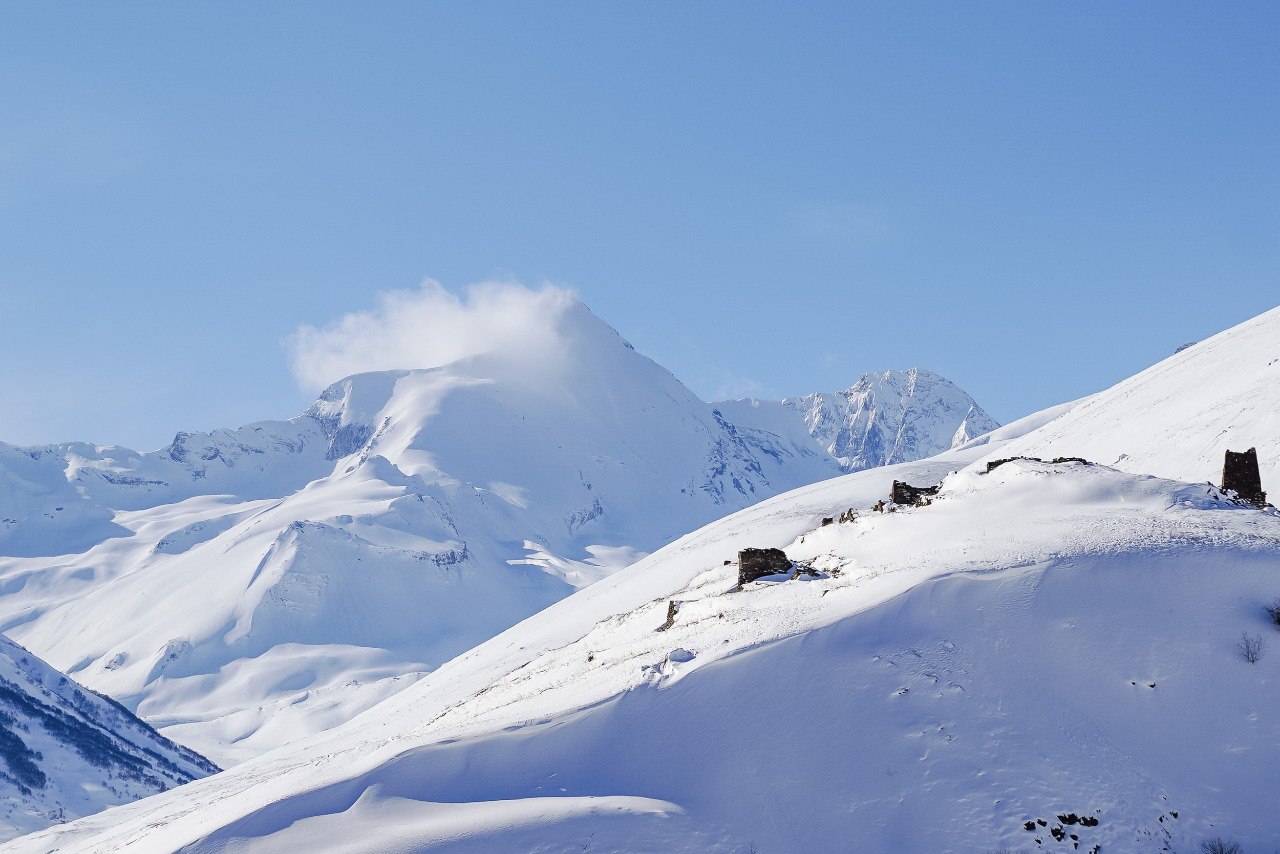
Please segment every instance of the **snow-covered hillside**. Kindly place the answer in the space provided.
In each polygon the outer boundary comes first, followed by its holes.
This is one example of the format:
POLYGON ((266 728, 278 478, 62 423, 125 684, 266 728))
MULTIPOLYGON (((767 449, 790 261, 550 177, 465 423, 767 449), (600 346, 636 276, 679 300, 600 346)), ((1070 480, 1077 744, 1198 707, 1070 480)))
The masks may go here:
POLYGON ((0 840, 93 813, 114 805, 129 802, 216 772, 217 768, 200 756, 165 739, 113 701, 83 689, 21 647, 0 634, 0 840))
POLYGON ((865 374, 850 388, 837 394, 817 393, 775 401, 751 398, 722 402, 716 405, 732 422, 779 435, 802 447, 807 436, 848 472, 925 458, 958 446, 1000 426, 966 393, 943 377, 919 368, 865 374))
POLYGON ((303 416, 178 437, 170 447, 151 453, 73 444, 0 451, 0 628, 92 688, 116 697, 169 736, 226 765, 338 723, 407 686, 424 672, 694 528, 774 494, 838 474, 841 468, 805 434, 797 438, 736 425, 634 349, 579 303, 561 316, 556 349, 533 361, 494 351, 435 369, 361 374, 333 384, 303 416))
MULTIPOLYGON (((1263 608, 1280 595, 1280 515, 1232 500, 1207 484, 1170 480, 1093 463, 1013 461, 987 472, 986 459, 1035 445, 1037 433, 1077 414, 1087 401, 1044 413, 930 460, 855 473, 793 491, 716 521, 467 652, 346 725, 181 789, 20 840, 13 851, 418 851, 978 851, 1004 848, 1069 852, 1193 850, 1207 836, 1235 837, 1252 851, 1280 845, 1273 804, 1280 749, 1280 644, 1263 608), (733 557, 744 546, 780 546, 817 575, 766 579, 738 588, 733 557), (872 513, 895 479, 943 487, 929 505, 872 513), (1236 647, 1243 634, 1271 643, 1257 663, 1246 662, 1236 647), (820 525, 850 506, 860 512, 854 522, 820 525)), ((1187 399, 1217 407, 1214 375, 1201 380, 1184 362, 1168 369, 1183 395, 1154 405, 1139 395, 1113 395, 1108 420, 1201 427, 1208 414, 1183 405, 1187 399)), ((1280 344, 1280 333, 1269 331, 1219 348, 1218 364, 1264 394, 1232 427, 1253 433, 1280 403, 1254 350, 1280 344)), ((1170 460, 1191 437, 1168 435, 1170 460)))
POLYGON ((1280 498, 1280 307, 1202 341, 1179 349, 1175 355, 1083 402, 1071 413, 1001 452, 1045 456, 1080 456, 1128 471, 1149 473, 1194 482, 1221 482, 1224 451, 1257 448, 1264 485, 1270 484, 1280 498))

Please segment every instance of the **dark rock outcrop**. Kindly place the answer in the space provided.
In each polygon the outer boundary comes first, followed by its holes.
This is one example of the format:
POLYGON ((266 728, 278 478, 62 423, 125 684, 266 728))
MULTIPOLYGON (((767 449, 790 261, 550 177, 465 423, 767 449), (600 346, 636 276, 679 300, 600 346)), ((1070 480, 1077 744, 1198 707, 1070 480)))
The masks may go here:
POLYGON ((780 574, 790 574, 792 567, 791 562, 782 550, 774 548, 748 548, 740 551, 738 557, 739 570, 738 575, 738 584, 742 585, 766 576, 780 574))
POLYGON ((1242 499, 1260 507, 1267 506, 1266 494, 1262 489, 1257 455, 1255 447, 1243 452, 1235 452, 1228 450, 1225 453, 1222 487, 1224 491, 1233 491, 1242 499))

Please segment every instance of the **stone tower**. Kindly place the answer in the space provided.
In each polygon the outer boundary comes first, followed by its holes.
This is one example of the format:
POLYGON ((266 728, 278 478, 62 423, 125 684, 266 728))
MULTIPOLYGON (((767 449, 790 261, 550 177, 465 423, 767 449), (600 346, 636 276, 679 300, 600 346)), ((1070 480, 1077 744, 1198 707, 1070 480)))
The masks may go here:
POLYGON ((1240 498, 1260 507, 1266 506, 1266 494, 1262 489, 1257 455, 1255 447, 1243 452, 1226 451, 1222 483, 1222 489, 1235 491, 1240 498))

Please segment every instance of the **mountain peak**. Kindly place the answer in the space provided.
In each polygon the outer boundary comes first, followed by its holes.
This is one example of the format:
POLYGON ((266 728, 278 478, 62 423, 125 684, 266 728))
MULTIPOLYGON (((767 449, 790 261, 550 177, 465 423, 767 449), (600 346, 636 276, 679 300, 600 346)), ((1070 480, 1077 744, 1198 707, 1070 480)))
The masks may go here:
POLYGON ((1000 426, 969 395, 944 377, 919 367, 863 373, 853 385, 838 393, 816 393, 774 401, 751 399, 716 404, 731 420, 758 429, 792 437, 804 432, 846 471, 857 471, 876 466, 922 459, 957 446, 1000 426))

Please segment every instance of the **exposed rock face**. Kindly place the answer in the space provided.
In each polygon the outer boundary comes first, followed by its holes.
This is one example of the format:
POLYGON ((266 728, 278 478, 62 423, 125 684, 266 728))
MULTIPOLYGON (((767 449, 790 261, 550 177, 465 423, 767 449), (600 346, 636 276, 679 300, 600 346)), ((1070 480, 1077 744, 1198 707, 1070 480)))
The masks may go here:
POLYGON ((740 551, 738 556, 739 566, 738 584, 745 584, 763 577, 771 575, 789 573, 792 567, 791 562, 782 550, 774 548, 749 548, 740 551))
POLYGON ((1262 489, 1257 453, 1255 447, 1243 452, 1225 451, 1225 457, 1222 484, 1223 491, 1235 491, 1240 498, 1261 507, 1266 505, 1266 494, 1262 489))

